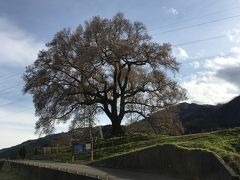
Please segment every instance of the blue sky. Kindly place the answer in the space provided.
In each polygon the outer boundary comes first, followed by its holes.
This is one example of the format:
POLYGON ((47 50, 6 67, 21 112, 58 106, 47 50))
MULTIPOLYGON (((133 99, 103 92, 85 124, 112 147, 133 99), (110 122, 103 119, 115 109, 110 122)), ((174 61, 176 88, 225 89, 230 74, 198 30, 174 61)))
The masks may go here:
MULTIPOLYGON (((193 0, 171 0, 167 1, 153 0, 149 1, 143 0, 67 0, 69 1, 61 0, 23 0, 19 1, 15 0, 0 0, 0 108, 0 148, 11 146, 32 138, 38 138, 34 133, 34 124, 37 118, 34 115, 34 109, 30 95, 22 95, 22 89, 23 83, 21 77, 26 66, 34 62, 37 56, 38 51, 45 48, 44 44, 51 40, 54 34, 66 27, 74 28, 97 15, 102 17, 111 18, 118 12, 123 12, 127 18, 133 21, 141 21, 146 25, 149 32, 155 42, 170 42, 173 46, 173 53, 181 64, 180 73, 175 76, 179 83, 188 90, 189 102, 213 104, 222 103, 227 101, 240 94, 240 0, 211 0, 207 1, 193 0)), ((66 131, 69 125, 58 125, 57 132, 66 131)), ((105 120, 102 123, 109 123, 109 121, 105 120)), ((100 119, 106 119, 106 117, 101 117, 100 119)))

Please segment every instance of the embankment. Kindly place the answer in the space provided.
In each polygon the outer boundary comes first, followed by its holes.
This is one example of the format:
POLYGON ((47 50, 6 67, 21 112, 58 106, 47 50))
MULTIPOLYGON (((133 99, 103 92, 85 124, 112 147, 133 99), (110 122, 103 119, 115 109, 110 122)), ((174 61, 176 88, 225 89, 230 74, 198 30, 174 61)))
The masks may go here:
POLYGON ((11 172, 21 175, 22 175, 28 179, 25 180, 51 180, 55 179, 60 180, 80 180, 78 179, 85 180, 95 180, 99 178, 97 178, 91 177, 74 173, 61 171, 56 169, 47 168, 36 166, 24 164, 18 162, 8 161, 0 161, 0 171, 11 172))
POLYGON ((168 174, 173 175, 179 177, 192 179, 197 180, 236 180, 240 178, 235 175, 233 170, 227 165, 226 165, 222 159, 212 152, 207 151, 199 149, 187 149, 179 147, 175 145, 165 144, 167 145, 160 145, 130 153, 110 158, 92 163, 91 165, 103 167, 124 169, 131 170, 136 170, 152 172, 163 174, 168 174))

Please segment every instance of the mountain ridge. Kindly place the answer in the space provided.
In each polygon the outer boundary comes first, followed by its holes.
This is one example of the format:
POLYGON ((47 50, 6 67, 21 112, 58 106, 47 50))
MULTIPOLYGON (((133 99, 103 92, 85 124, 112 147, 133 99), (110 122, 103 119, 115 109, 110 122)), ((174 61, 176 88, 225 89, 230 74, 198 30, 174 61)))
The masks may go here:
POLYGON ((237 96, 228 102, 223 104, 211 105, 206 104, 202 105, 201 105, 194 103, 188 103, 184 102, 177 105, 176 106, 178 110, 178 117, 179 119, 182 123, 185 130, 185 133, 195 133, 215 130, 220 129, 230 128, 238 126, 240 126, 240 96, 237 96))

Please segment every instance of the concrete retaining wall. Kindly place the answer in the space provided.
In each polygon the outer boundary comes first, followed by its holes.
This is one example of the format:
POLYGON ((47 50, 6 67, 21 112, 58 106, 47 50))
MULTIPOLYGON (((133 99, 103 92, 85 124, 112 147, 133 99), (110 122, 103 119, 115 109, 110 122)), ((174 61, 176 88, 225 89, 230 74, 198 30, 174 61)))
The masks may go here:
MULTIPOLYGON (((85 180, 95 180, 98 178, 94 178, 72 173, 51 169, 40 167, 23 164, 19 164, 19 163, 5 161, 3 166, 2 167, 3 169, 1 170, 11 172, 15 172, 18 174, 22 175, 28 178, 25 180, 56 180, 80 180, 78 179, 85 180)), ((3 164, 4 163, 0 162, 0 168, 2 163, 3 164)))
POLYGON ((200 150, 189 150, 177 147, 173 145, 164 145, 160 146, 157 146, 150 148, 127 154, 92 163, 91 165, 104 167, 126 169, 130 170, 153 171, 157 172, 157 173, 174 175, 180 177, 188 178, 196 180, 229 180, 238 179, 232 169, 227 166, 222 159, 221 159, 216 155, 214 153, 200 150))

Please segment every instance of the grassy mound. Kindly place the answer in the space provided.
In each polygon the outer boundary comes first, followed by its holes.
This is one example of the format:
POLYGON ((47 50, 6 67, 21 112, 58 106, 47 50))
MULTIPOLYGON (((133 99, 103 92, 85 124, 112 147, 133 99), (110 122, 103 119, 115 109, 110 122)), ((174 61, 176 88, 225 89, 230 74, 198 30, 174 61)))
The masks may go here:
MULTIPOLYGON (((130 134, 123 137, 117 137, 105 140, 98 141, 95 145, 94 156, 94 160, 99 160, 135 151, 157 145, 166 144, 173 144, 179 147, 185 148, 190 150, 195 149, 205 150, 214 152, 223 159, 231 167, 240 175, 240 127, 236 128, 211 132, 179 136, 167 136, 151 134, 130 134)), ((39 155, 31 157, 34 159, 40 159, 60 161, 65 162, 70 161, 71 157, 71 151, 70 147, 64 151, 57 154, 39 155)), ((85 154, 80 154, 75 156, 76 163, 88 163, 90 158, 90 152, 85 154)))

